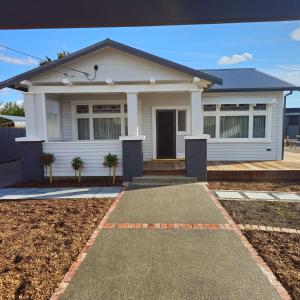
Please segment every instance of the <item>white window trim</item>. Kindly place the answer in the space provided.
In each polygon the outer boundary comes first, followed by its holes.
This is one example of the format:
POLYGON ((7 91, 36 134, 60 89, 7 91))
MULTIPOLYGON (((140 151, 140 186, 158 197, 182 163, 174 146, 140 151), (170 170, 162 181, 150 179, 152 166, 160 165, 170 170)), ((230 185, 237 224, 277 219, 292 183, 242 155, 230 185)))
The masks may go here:
POLYGON ((203 129, 204 127, 204 116, 216 116, 216 137, 209 140, 210 143, 229 143, 234 142, 232 143, 243 142, 251 142, 262 143, 271 142, 272 118, 272 104, 266 104, 266 110, 262 111, 254 111, 254 103, 249 103, 249 111, 220 111, 221 104, 216 104, 216 111, 204 111, 204 106, 206 103, 202 105, 203 123, 203 129), (220 116, 249 116, 249 125, 248 138, 220 138, 220 116), (266 133, 264 138, 253 138, 253 117, 257 115, 262 115, 266 116, 266 133))
POLYGON ((125 123, 124 118, 127 118, 127 113, 124 112, 124 105, 127 104, 125 100, 80 100, 72 101, 71 99, 72 122, 72 133, 73 141, 86 142, 109 142, 116 141, 119 139, 102 140, 94 139, 93 124, 93 118, 121 118, 121 136, 125 136, 125 123), (77 119, 81 118, 88 118, 90 127, 90 140, 78 140, 78 126, 77 119), (92 113, 92 105, 114 105, 116 104, 121 106, 120 113, 92 113), (78 105, 89 105, 89 114, 77 114, 76 107, 78 105))
MULTIPOLYGON (((176 110, 176 137, 177 139, 177 135, 190 135, 191 129, 190 106, 183 106, 177 105, 179 106, 153 106, 152 109, 152 139, 153 159, 157 159, 157 147, 156 149, 157 144, 156 137, 156 111, 159 110, 176 110), (178 121, 178 110, 186 110, 186 131, 184 132, 182 131, 178 132, 178 124, 177 119, 178 121)), ((184 158, 184 153, 177 152, 177 148, 176 150, 176 158, 184 158)))

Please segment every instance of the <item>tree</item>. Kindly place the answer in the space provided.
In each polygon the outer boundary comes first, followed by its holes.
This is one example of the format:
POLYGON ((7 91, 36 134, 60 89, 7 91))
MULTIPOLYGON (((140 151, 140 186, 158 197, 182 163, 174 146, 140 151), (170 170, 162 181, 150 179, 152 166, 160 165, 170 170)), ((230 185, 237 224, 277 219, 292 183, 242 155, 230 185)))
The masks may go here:
MULTIPOLYGON (((72 53, 69 52, 64 50, 65 51, 62 51, 57 53, 57 58, 55 59, 60 59, 72 53)), ((40 61, 40 65, 44 65, 49 63, 53 61, 52 59, 47 56, 46 55, 44 60, 40 61)))
POLYGON ((54 154, 50 153, 42 153, 41 157, 40 159, 46 170, 46 177, 47 175, 47 170, 49 167, 49 180, 51 184, 53 182, 52 173, 52 164, 54 163, 55 159, 55 158, 54 154))
POLYGON ((71 164, 75 172, 75 178, 77 174, 77 170, 78 172, 78 181, 80 184, 81 180, 81 170, 82 172, 84 162, 83 161, 81 158, 82 157, 75 157, 71 162, 71 164))
POLYGON ((114 155, 110 153, 108 153, 105 157, 104 155, 104 160, 103 165, 105 168, 109 168, 109 179, 111 176, 111 169, 113 169, 113 175, 112 184, 115 184, 116 178, 116 169, 118 166, 118 159, 117 155, 114 155))
POLYGON ((19 105, 15 102, 6 102, 0 109, 0 114, 5 115, 23 116, 25 115, 24 111, 24 107, 23 105, 19 105))

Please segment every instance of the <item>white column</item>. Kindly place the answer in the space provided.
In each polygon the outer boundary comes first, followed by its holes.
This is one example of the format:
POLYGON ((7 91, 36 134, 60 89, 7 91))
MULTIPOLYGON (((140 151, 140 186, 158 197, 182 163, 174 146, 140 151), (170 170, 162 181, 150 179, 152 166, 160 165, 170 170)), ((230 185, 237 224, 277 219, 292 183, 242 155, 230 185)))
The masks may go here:
POLYGON ((128 136, 138 136, 139 134, 138 114, 138 94, 136 93, 127 93, 127 106, 128 126, 128 136))
POLYGON ((45 140, 47 135, 46 120, 46 107, 45 94, 25 93, 23 94, 24 100, 24 107, 26 123, 26 140, 45 140))
POLYGON ((202 106, 202 98, 201 100, 203 90, 194 90, 192 91, 191 92, 191 122, 192 120, 191 127, 191 133, 193 136, 197 135, 201 135, 203 132, 203 125, 202 106))

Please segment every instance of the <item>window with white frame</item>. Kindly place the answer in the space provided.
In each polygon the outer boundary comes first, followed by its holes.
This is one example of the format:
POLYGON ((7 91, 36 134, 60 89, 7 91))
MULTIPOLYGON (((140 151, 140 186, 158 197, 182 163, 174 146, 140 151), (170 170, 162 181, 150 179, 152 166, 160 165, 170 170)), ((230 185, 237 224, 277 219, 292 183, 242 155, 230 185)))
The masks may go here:
POLYGON ((82 104, 75 104, 75 114, 77 130, 77 140, 118 140, 120 136, 127 135, 128 130, 127 127, 127 106, 121 103, 114 104, 98 103, 92 102, 94 103, 82 104))
POLYGON ((203 132, 210 135, 212 139, 267 139, 267 120, 268 108, 266 104, 226 104, 214 105, 211 104, 207 105, 203 105, 203 132))
POLYGON ((56 138, 60 138, 61 137, 60 126, 60 109, 59 102, 52 100, 47 99, 46 102, 47 122, 47 137, 50 139, 56 138))

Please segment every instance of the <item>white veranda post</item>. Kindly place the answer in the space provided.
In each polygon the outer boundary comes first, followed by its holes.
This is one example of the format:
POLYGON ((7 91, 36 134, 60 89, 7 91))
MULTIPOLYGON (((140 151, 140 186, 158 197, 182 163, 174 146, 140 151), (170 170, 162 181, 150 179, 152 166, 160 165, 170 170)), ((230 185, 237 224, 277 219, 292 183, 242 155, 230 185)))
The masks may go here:
POLYGON ((128 113, 127 111, 128 119, 128 136, 137 136, 139 135, 138 116, 138 94, 136 93, 128 93, 127 96, 127 107, 128 113))
POLYGON ((191 129, 191 133, 193 136, 202 134, 203 132, 203 119, 201 105, 202 107, 202 94, 203 90, 192 90, 190 96, 191 94, 191 118, 192 124, 191 129))

